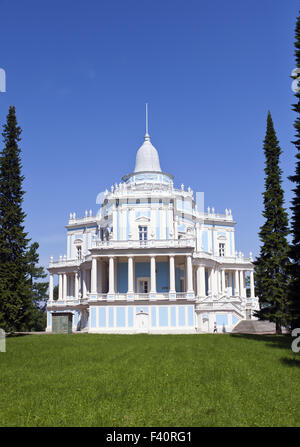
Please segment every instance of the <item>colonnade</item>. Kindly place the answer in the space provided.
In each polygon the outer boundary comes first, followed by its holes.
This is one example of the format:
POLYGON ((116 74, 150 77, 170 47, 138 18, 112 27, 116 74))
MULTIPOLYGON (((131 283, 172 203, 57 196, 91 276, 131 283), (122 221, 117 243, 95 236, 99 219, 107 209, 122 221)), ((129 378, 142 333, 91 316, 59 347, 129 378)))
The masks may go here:
MULTIPOLYGON (((57 273, 58 277, 58 300, 66 300, 68 296, 72 296, 75 300, 79 299, 79 293, 81 289, 81 293, 84 298, 87 294, 87 270, 83 270, 74 272, 66 273, 57 273), (72 289, 74 289, 74 293, 68 293, 68 280, 74 281, 72 284, 72 289)), ((54 274, 50 272, 49 279, 49 300, 53 300, 53 292, 54 274)))
MULTIPOLYGON (((201 298, 207 296, 219 296, 226 295, 228 287, 233 288, 229 295, 239 296, 246 299, 246 292, 245 269, 235 269, 214 267, 210 267, 200 263, 193 266, 192 255, 187 255, 185 258, 185 294, 196 295, 201 298), (226 273, 227 275, 227 287, 226 284, 226 273), (195 285, 193 280, 194 273, 195 285)), ((72 275, 74 299, 79 299, 79 293, 84 299, 88 293, 95 296, 98 292, 99 278, 103 289, 103 275, 104 270, 100 268, 100 278, 99 277, 98 259, 95 255, 92 259, 91 269, 84 269, 69 273, 58 273, 58 300, 65 300, 69 294, 67 292, 67 282, 70 275, 72 275), (87 281, 89 273, 91 279, 87 281)), ((118 292, 117 288, 116 273, 117 268, 116 263, 116 257, 109 255, 108 260, 108 295, 113 295, 118 292)), ((160 256, 150 255, 150 272, 149 291, 150 295, 157 293, 156 275, 157 259, 160 256)), ((169 262, 169 294, 176 294, 175 277, 176 256, 172 254, 168 256, 169 262)), ((127 255, 128 271, 128 295, 135 293, 134 269, 134 255, 127 255)), ((253 271, 250 270, 250 294, 251 298, 255 298, 253 271)), ((53 273, 50 273, 49 284, 49 299, 53 301, 53 273)), ((105 261, 99 260, 100 263, 105 261)))
MULTIPOLYGON (((117 294, 115 277, 116 271, 116 264, 115 257, 111 256, 108 259, 108 294, 110 295, 117 294)), ((193 277, 192 256, 187 254, 186 259, 186 293, 194 294, 193 285, 193 277)), ((149 294, 157 294, 156 279, 156 258, 159 256, 152 255, 150 258, 150 287, 149 294)), ((134 255, 127 256, 128 268, 128 287, 127 294, 134 294, 134 255)), ((169 294, 176 293, 175 280, 175 255, 169 255, 169 294)), ((97 276, 98 272, 97 265, 97 257, 92 257, 91 282, 91 294, 97 294, 97 276)))
MULTIPOLYGON (((209 267, 199 264, 196 271, 197 295, 201 297, 208 295, 225 295, 228 288, 233 289, 229 296, 239 296, 246 299, 246 281, 245 274, 248 269, 237 269, 227 268, 209 267), (207 284, 207 290, 205 290, 205 272, 207 272, 208 279, 207 284), (227 275, 227 281, 228 283, 226 287, 226 273, 227 275)), ((250 297, 255 298, 254 279, 253 270, 248 270, 250 273, 250 297)))

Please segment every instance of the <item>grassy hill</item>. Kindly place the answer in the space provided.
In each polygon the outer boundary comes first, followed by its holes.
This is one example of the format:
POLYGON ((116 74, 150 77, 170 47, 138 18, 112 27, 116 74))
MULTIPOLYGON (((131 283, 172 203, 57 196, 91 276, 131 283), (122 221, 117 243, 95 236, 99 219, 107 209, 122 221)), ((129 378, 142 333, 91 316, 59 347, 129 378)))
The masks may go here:
POLYGON ((213 335, 105 335, 84 334, 60 335, 32 335, 7 338, 6 353, 0 353, 0 426, 215 426, 300 426, 300 355, 292 352, 290 348, 291 339, 287 336, 213 335))

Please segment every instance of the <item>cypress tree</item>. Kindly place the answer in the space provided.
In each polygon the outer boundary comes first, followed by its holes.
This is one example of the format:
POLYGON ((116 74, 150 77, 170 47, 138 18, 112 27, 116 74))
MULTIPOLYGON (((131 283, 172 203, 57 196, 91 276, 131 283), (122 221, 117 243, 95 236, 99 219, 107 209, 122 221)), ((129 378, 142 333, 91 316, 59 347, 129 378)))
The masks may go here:
MULTIPOLYGON (((296 102, 291 108, 296 112, 297 116, 294 124, 296 140, 293 143, 296 149, 296 163, 295 174, 288 178, 296 185, 293 190, 294 194, 292 201, 291 212, 292 210, 291 223, 292 242, 290 246, 291 272, 291 279, 289 289, 289 297, 291 301, 290 310, 291 308, 292 327, 300 327, 300 91, 295 92, 296 102)), ((297 20, 295 32, 295 49, 296 67, 300 69, 300 17, 297 17, 297 20)))
POLYGON ((17 143, 20 141, 21 129, 18 125, 15 112, 15 108, 11 106, 9 111, 2 135, 5 146, 0 155, 0 327, 7 332, 25 330, 27 329, 27 322, 32 310, 32 300, 30 283, 28 279, 28 262, 26 254, 29 240, 24 229, 24 224, 25 214, 22 209, 23 198, 24 192, 22 188, 22 183, 24 178, 21 174, 21 168, 20 149, 17 143))
POLYGON ((281 176, 282 172, 279 166, 279 159, 281 152, 275 131, 270 111, 267 118, 267 128, 263 146, 265 157, 265 190, 263 194, 264 200, 264 207, 263 214, 265 222, 260 229, 259 236, 262 243, 260 250, 260 255, 254 263, 255 268, 256 293, 259 298, 260 304, 260 309, 257 313, 258 319, 268 320, 276 323, 276 333, 281 334, 281 326, 288 324, 288 301, 287 297, 288 281, 288 269, 289 263, 288 252, 289 246, 286 238, 289 232, 288 227, 288 219, 287 214, 283 206, 284 202, 283 191, 281 187, 281 176))

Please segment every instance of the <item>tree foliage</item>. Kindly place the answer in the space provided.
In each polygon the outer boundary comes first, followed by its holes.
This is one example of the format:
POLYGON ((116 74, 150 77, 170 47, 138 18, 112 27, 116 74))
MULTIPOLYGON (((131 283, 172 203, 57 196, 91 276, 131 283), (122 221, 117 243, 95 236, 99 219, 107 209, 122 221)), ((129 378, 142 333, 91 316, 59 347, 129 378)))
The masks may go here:
POLYGON ((0 155, 0 325, 6 332, 17 331, 25 331, 35 329, 37 321, 40 317, 40 306, 39 301, 45 301, 46 284, 38 281, 45 276, 41 267, 35 267, 38 261, 37 242, 28 247, 30 241, 24 227, 25 214, 22 208, 24 192, 22 185, 24 178, 21 172, 22 168, 21 161, 21 152, 18 144, 21 139, 21 129, 18 125, 15 112, 15 108, 10 106, 6 123, 2 134, 4 147, 0 155))
POLYGON ((260 304, 260 311, 257 312, 257 316, 261 319, 272 321, 276 323, 276 332, 281 334, 281 325, 287 324, 289 319, 287 293, 289 280, 288 271, 289 265, 287 236, 289 232, 288 227, 288 219, 287 214, 284 208, 284 197, 281 185, 282 181, 281 176, 282 172, 279 166, 279 160, 281 152, 275 131, 270 111, 267 118, 267 128, 263 146, 265 157, 265 190, 263 194, 264 200, 264 206, 263 215, 265 222, 260 229, 259 236, 262 243, 259 256, 255 262, 255 271, 256 293, 259 298, 260 304))
MULTIPOLYGON (((295 132, 295 139, 293 142, 296 149, 296 166, 294 175, 290 176, 289 179, 293 182, 294 186, 293 190, 294 194, 292 201, 291 212, 292 210, 291 224, 292 241, 290 247, 291 271, 291 279, 289 289, 289 296, 291 303, 292 327, 300 327, 300 91, 295 92, 296 102, 292 107, 297 115, 294 124, 295 132)), ((296 67, 300 69, 300 15, 297 19, 295 34, 295 51, 296 67)), ((298 81, 298 87, 300 87, 300 83, 298 81)))

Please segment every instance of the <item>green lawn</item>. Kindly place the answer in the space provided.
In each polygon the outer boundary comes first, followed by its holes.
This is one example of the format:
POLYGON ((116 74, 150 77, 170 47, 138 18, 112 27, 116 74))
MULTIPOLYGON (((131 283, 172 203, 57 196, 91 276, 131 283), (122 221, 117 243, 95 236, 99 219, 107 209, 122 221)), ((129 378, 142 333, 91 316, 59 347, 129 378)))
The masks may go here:
POLYGON ((231 426, 300 426, 300 354, 295 354, 291 351, 289 337, 224 335, 108 335, 84 334, 60 335, 32 335, 7 338, 6 353, 0 353, 0 426, 231 426))

